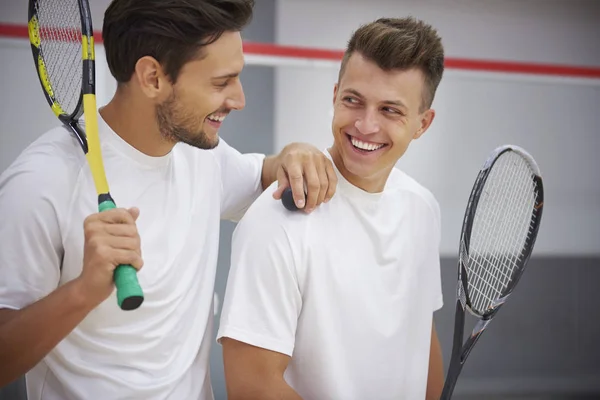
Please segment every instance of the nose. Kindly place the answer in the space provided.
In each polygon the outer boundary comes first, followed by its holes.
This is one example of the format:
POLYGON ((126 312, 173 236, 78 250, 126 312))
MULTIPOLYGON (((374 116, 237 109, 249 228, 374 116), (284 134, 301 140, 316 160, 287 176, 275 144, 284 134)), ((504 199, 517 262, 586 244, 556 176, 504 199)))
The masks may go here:
POLYGON ((227 100, 227 107, 233 110, 242 110, 245 106, 245 96, 241 82, 238 80, 232 88, 232 91, 230 95, 227 100))
POLYGON ((379 123, 375 114, 375 113, 369 110, 365 110, 363 114, 359 116, 355 123, 355 127, 360 133, 365 135, 372 134, 378 132, 380 128, 379 123))

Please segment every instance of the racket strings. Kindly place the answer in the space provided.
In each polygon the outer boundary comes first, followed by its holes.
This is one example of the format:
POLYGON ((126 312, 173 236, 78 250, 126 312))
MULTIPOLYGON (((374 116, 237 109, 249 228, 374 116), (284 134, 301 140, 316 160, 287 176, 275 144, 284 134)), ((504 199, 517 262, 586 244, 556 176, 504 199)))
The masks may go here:
POLYGON ((81 93, 83 72, 82 61, 82 37, 81 22, 77 0, 45 0, 37 2, 36 9, 38 20, 38 29, 40 40, 40 53, 45 65, 47 76, 56 101, 65 113, 69 115, 75 112, 81 93))
MULTIPOLYGON (((519 251, 518 253, 504 254, 505 258, 501 259, 498 252, 492 252, 488 254, 488 262, 495 266, 499 265, 503 262, 509 263, 511 268, 509 269, 483 270, 486 274, 485 278, 490 278, 492 273, 496 273, 495 277, 499 279, 505 287, 510 281, 512 271, 517 267, 521 252, 519 251)), ((516 239, 518 236, 510 236, 506 235, 497 241, 497 247, 501 247, 513 249, 522 249, 519 243, 508 243, 508 239, 516 239)), ((484 294, 488 297, 499 294, 498 288, 490 284, 489 279, 485 281, 488 289, 484 294), (496 291, 496 293, 490 293, 490 291, 496 291)), ((513 196, 508 200, 509 202, 507 208, 512 209, 514 208, 517 197, 513 196)), ((502 231, 506 231, 507 219, 500 221, 500 228, 502 231)), ((508 178, 507 176, 508 169, 504 169, 504 174, 500 179, 502 180, 508 178)), ((527 182, 525 177, 521 177, 516 181, 522 183, 527 182)), ((526 188, 524 187, 517 188, 519 193, 523 193, 526 188)), ((487 207, 490 207, 491 202, 487 202, 487 207)), ((519 173, 523 173, 524 170, 520 170, 519 173)), ((490 228, 488 225, 486 228, 490 228)))
MULTIPOLYGON (((477 268, 473 271, 479 279, 473 281, 473 287, 477 292, 475 302, 485 300, 488 304, 494 299, 498 298, 503 290, 510 282, 510 278, 512 273, 517 266, 521 248, 520 246, 515 246, 507 241, 511 236, 506 235, 503 237, 498 237, 496 243, 496 248, 489 252, 483 257, 475 258, 475 264, 477 268), (498 252, 498 247, 515 249, 519 252, 516 254, 504 251, 504 255, 498 252), (485 269, 483 268, 486 263, 493 268, 485 269), (506 268, 498 268, 502 266, 506 268)), ((512 210, 517 200, 516 196, 509 199, 505 199, 507 208, 512 210)), ((507 229, 505 220, 500 221, 496 220, 499 224, 499 230, 506 231, 507 229)), ((500 176, 500 180, 505 179, 507 176, 500 176)), ((492 203, 488 202, 487 207, 491 207, 492 203)), ((508 172, 505 168, 504 175, 508 172)), ((523 180, 517 180, 517 182, 523 182, 523 180)), ((522 188, 517 189, 522 191, 522 188)))
MULTIPOLYGON (((522 247, 519 243, 511 244, 507 240, 518 236, 512 236, 506 235, 502 238, 498 238, 496 248, 487 254, 487 260, 481 259, 477 261, 486 261, 496 269, 480 270, 484 273, 479 275, 486 284, 485 289, 480 291, 480 295, 484 296, 488 300, 495 297, 497 298, 502 288, 507 286, 510 281, 511 272, 517 267, 522 247), (498 247, 509 248, 517 250, 517 254, 512 254, 505 251, 502 258, 497 250, 498 247), (503 263, 508 264, 509 269, 498 269, 497 267, 503 263), (500 282, 495 287, 492 283, 493 277, 499 278, 500 282)), ((508 209, 513 210, 515 205, 519 201, 515 195, 505 203, 508 209)), ((507 230, 506 221, 501 221, 499 228, 502 232, 507 230)), ((516 188, 518 193, 522 193, 523 187, 516 188)), ((527 180, 518 179, 516 182, 527 182, 527 180)), ((505 168, 504 175, 510 170, 505 168)), ((503 176, 499 180, 507 178, 503 176)), ((487 207, 491 206, 490 202, 487 207)), ((494 182, 492 179, 490 182, 494 182)))
POLYGON ((485 313, 502 294, 511 283, 515 270, 520 268, 523 251, 528 240, 530 240, 533 227, 532 215, 536 198, 533 171, 527 162, 517 153, 511 151, 503 154, 495 163, 482 189, 472 228, 467 262, 468 290, 472 309, 479 314, 485 313))

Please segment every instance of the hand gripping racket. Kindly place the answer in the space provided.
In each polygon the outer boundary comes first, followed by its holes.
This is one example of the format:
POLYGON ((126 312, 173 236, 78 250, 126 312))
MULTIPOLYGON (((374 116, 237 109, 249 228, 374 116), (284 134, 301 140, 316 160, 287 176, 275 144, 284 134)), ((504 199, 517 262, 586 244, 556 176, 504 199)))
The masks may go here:
MULTIPOLYGON (((87 0, 29 0, 28 19, 29 37, 35 66, 45 97, 55 115, 77 138, 86 156, 92 174, 98 197, 98 206, 100 212, 117 207, 110 194, 104 170, 98 133, 98 125, 95 92, 95 65, 94 42, 90 9, 87 0), (78 121, 83 112, 85 122, 85 132, 81 127, 78 121)), ((130 265, 118 265, 114 273, 118 305, 124 310, 132 310, 138 308, 144 300, 143 292, 138 282, 136 270, 130 265)))
POLYGON ((507 145, 495 149, 484 164, 477 177, 471 192, 463 222, 459 252, 457 295, 452 355, 441 399, 450 399, 459 375, 469 354, 485 329, 514 289, 523 273, 532 252, 539 228, 543 209, 543 185, 539 169, 534 159, 523 148, 507 145), (466 309, 478 319, 470 336, 463 345, 464 320, 466 309))

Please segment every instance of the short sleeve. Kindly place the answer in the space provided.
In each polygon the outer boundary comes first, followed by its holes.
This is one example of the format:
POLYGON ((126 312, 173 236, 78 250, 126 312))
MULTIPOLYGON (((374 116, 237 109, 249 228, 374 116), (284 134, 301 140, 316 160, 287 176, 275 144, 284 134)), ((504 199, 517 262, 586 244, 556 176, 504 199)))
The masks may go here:
POLYGON ((302 299, 297 280, 295 263, 290 240, 282 226, 278 224, 273 216, 251 209, 239 223, 234 233, 232 244, 231 264, 223 306, 217 340, 227 337, 259 347, 291 356, 294 348, 297 322, 302 306, 302 299))
POLYGON ((60 277, 60 267, 63 253, 59 223, 51 181, 41 166, 32 168, 32 162, 18 161, 0 175, 0 274, 0 308, 20 309, 44 297, 57 288, 60 277))
POLYGON ((221 219, 236 221, 237 222, 243 215, 252 202, 262 193, 262 168, 265 155, 253 153, 242 154, 238 151, 229 145, 221 138, 219 144, 216 148, 212 150, 216 157, 220 168, 222 185, 221 210, 221 219))
POLYGON ((429 291, 432 304, 432 311, 437 311, 443 307, 443 296, 441 278, 440 245, 441 247, 441 214, 439 204, 434 200, 431 206, 432 210, 431 237, 431 246, 427 256, 426 281, 431 291, 429 291))

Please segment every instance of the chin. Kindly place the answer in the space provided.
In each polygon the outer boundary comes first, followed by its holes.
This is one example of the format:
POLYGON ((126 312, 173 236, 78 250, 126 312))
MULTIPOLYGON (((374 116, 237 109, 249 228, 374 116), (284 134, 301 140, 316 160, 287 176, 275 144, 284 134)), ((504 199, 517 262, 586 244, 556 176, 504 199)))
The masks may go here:
POLYGON ((363 165, 346 165, 346 169, 354 176, 361 179, 362 180, 371 179, 375 177, 376 176, 375 169, 370 167, 367 167, 363 165))
POLYGON ((199 149, 206 150, 210 150, 216 148, 218 145, 220 140, 218 135, 214 135, 209 136, 203 133, 198 135, 194 135, 193 137, 187 136, 179 136, 179 142, 184 143, 188 145, 199 149))

